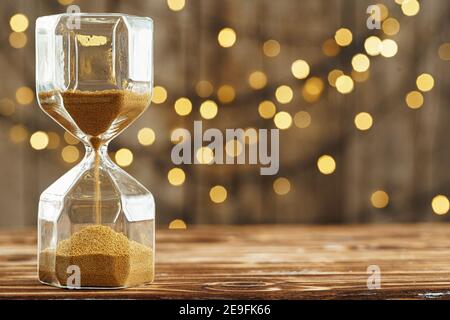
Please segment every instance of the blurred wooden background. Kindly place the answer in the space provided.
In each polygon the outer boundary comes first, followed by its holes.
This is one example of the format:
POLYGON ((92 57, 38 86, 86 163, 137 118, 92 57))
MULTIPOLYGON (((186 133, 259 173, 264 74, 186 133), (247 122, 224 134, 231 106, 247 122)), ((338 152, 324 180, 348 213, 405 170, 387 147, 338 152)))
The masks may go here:
MULTIPOLYGON (((124 168, 152 191, 157 202, 157 218, 161 225, 178 218, 189 224, 204 223, 332 223, 446 221, 448 216, 435 214, 431 206, 433 197, 450 194, 450 143, 446 134, 450 119, 449 63, 446 43, 450 42, 449 2, 445 0, 421 1, 419 13, 408 17, 394 0, 378 0, 400 24, 400 32, 389 36, 381 30, 368 30, 366 8, 372 1, 326 0, 284 0, 275 2, 270 0, 187 0, 180 11, 171 10, 166 0, 150 1, 104 1, 73 1, 85 12, 119 12, 153 17, 155 25, 155 85, 166 88, 167 98, 164 102, 152 105, 146 113, 110 145, 112 152, 124 147, 133 151, 134 163, 124 168), (187 177, 181 187, 168 183, 167 174, 172 167, 170 132, 179 127, 191 129, 193 120, 200 119, 199 106, 207 98, 219 104, 219 113, 213 120, 204 120, 204 127, 231 128, 275 128, 273 119, 263 119, 258 113, 258 104, 264 100, 274 101, 278 111, 286 111, 293 117, 299 111, 307 111, 312 118, 308 128, 298 128, 295 124, 280 133, 280 172, 275 176, 260 176, 257 166, 181 166, 187 177), (355 82, 355 89, 349 95, 342 95, 328 83, 328 73, 336 68, 350 75, 352 56, 364 52, 364 42, 371 35, 395 40, 399 48, 395 57, 370 56, 370 76, 363 82, 355 82), (307 80, 294 79, 290 65, 298 58, 307 61, 311 70, 309 77, 319 77, 325 85, 316 101, 307 101, 302 92, 307 80), (423 93, 424 103, 420 109, 409 108, 404 100, 408 92, 416 89, 416 77, 423 73, 431 73, 435 82, 432 91, 423 93), (333 56, 325 55, 322 46, 341 26, 350 29, 353 35, 352 43, 333 56), (222 48, 217 41, 219 30, 230 26, 236 33, 238 41, 230 48, 222 48), (293 89, 294 99, 286 105, 278 103, 274 96, 275 89, 284 83, 293 89), (186 118, 176 114, 172 105, 180 96, 192 100, 193 110, 186 118), (331 154, 337 165, 331 175, 323 175, 317 168, 318 157, 331 154), (267 86, 255 91, 248 83, 249 74, 258 70, 267 75, 267 86), (374 123, 368 131, 355 128, 354 119, 359 112, 369 112, 374 123), (138 144, 137 133, 143 127, 152 128, 156 134, 155 142, 149 146, 138 144), (224 84, 234 87, 235 97, 231 103, 222 103, 217 97, 217 89, 224 84), (209 194, 213 185, 223 185, 227 191, 226 201, 218 204, 211 201, 209 194), (270 58, 261 50, 268 39, 275 39, 280 45, 280 53, 270 58), (273 182, 280 177, 288 178, 290 191, 283 196, 274 192, 273 182), (200 97, 195 86, 202 80, 210 82, 214 90, 210 97, 200 97), (385 192, 374 199, 371 195, 378 190, 385 192)), ((64 12, 69 1, 43 0, 29 1, 20 0, 1 2, 2 27, 0 31, 0 69, 4 77, 0 90, 1 107, 0 120, 0 226, 31 225, 36 221, 39 194, 73 165, 62 161, 61 153, 66 144, 62 130, 40 110, 35 99, 30 103, 21 104, 16 90, 24 86, 34 89, 34 21, 39 16, 64 12), (21 48, 12 48, 10 18, 17 13, 25 14, 29 21, 26 44, 21 48), (29 136, 37 130, 57 132, 61 141, 55 149, 34 150, 30 145, 29 136), (15 141, 11 129, 18 125, 24 126, 26 133, 23 141, 15 141)), ((446 202, 440 198, 439 206, 445 208, 446 202)))

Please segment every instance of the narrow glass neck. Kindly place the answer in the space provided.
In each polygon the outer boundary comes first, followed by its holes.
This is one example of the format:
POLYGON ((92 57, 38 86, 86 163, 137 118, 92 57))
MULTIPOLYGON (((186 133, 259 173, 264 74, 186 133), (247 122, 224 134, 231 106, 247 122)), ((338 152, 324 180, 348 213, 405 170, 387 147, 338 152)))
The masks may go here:
POLYGON ((107 159, 109 157, 108 154, 108 144, 106 143, 107 144, 102 144, 99 148, 95 149, 90 145, 89 144, 85 144, 86 153, 85 158, 87 158, 89 159, 98 157, 107 159))

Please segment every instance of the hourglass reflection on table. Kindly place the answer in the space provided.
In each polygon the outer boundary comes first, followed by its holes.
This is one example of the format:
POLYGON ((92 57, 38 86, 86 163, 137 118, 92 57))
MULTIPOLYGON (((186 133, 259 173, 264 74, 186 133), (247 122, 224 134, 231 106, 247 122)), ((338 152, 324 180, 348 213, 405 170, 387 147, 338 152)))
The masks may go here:
POLYGON ((155 207, 152 194, 138 182, 110 160, 107 151, 108 143, 144 112, 150 103, 153 83, 153 59, 152 46, 153 26, 151 18, 130 16, 119 14, 62 14, 37 18, 36 24, 36 89, 39 103, 44 112, 82 142, 87 150, 84 159, 45 190, 40 196, 38 219, 38 266, 39 280, 44 283, 60 287, 81 288, 120 288, 152 282, 154 275, 154 215, 155 207))

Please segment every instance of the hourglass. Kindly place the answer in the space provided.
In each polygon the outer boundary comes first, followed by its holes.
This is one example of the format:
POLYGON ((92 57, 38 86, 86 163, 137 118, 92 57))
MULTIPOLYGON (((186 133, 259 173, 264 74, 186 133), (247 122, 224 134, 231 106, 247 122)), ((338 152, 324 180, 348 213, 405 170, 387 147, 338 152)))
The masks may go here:
POLYGON ((152 282, 154 275, 154 215, 155 207, 152 194, 132 177, 110 160, 107 151, 108 143, 144 112, 150 103, 153 78, 153 67, 152 44, 153 26, 152 19, 118 14, 62 14, 37 18, 36 24, 36 85, 39 104, 43 111, 84 144, 86 151, 84 159, 45 190, 40 197, 38 219, 38 266, 39 280, 43 283, 66 288, 120 288, 152 282))

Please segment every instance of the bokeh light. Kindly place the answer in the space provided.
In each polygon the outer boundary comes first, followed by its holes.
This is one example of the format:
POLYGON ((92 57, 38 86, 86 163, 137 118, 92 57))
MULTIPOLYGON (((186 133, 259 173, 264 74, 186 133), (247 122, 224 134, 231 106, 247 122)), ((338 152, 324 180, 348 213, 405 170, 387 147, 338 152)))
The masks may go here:
POLYGON ((450 204, 448 199, 446 196, 442 195, 436 195, 432 200, 431 205, 434 213, 438 215, 442 215, 447 214, 450 208, 450 204))
POLYGON ((210 97, 214 90, 213 86, 210 81, 204 80, 200 80, 196 85, 195 89, 198 96, 204 98, 210 97))
POLYGON ((165 102, 167 98, 167 91, 164 87, 160 86, 155 86, 153 89, 152 98, 152 102, 156 104, 161 104, 165 102))
POLYGON ((407 94, 405 99, 407 106, 411 108, 412 109, 416 109, 421 108, 424 102, 424 99, 422 94, 418 91, 412 91, 407 94))
POLYGON ((389 58, 394 56, 397 54, 398 48, 397 44, 394 40, 390 39, 386 39, 381 42, 381 50, 380 52, 382 56, 389 58))
POLYGON ((292 119, 291 115, 288 112, 282 111, 275 114, 274 119, 275 126, 279 129, 280 129, 284 130, 289 128, 292 124, 292 119))
POLYGON ((138 132, 137 138, 138 136, 138 141, 141 145, 146 146, 152 145, 154 142, 156 137, 155 134, 154 130, 150 129, 152 128, 144 127, 146 128, 141 128, 138 132))
POLYGON ((291 71, 295 78, 299 79, 303 79, 307 77, 309 75, 310 71, 310 67, 306 61, 300 59, 295 61, 294 61, 291 66, 291 71))
POLYGON ((167 178, 170 184, 174 186, 178 186, 182 185, 185 181, 186 175, 185 177, 185 172, 180 168, 173 168, 171 169, 170 169, 167 175, 167 178))
POLYGON ((237 39, 236 32, 231 28, 230 28, 226 27, 228 28, 224 28, 219 32, 218 37, 218 39, 219 45, 225 48, 227 48, 232 47, 235 43, 237 39))
POLYGON ((382 29, 385 34, 388 35, 392 36, 395 35, 399 32, 400 28, 400 24, 397 19, 391 17, 387 19, 382 23, 382 29))
POLYGON ((187 229, 187 225, 186 224, 183 220, 179 219, 175 219, 171 221, 168 228, 171 230, 185 230, 187 229))
POLYGON ((30 138, 30 141, 29 141, 32 148, 36 150, 42 150, 46 148, 48 146, 49 140, 47 133, 46 133, 42 131, 38 131, 34 133, 33 133, 30 138))
POLYGON ((311 118, 310 114, 306 111, 298 111, 294 116, 294 123, 296 127, 303 129, 309 127, 311 123, 311 118))
POLYGON ((354 121, 356 128, 362 131, 364 131, 368 130, 372 127, 373 123, 373 119, 370 113, 364 112, 360 112, 362 113, 359 113, 355 116, 354 121))
POLYGON ((211 164, 214 160, 214 153, 212 149, 208 147, 200 147, 196 152, 196 157, 197 161, 201 164, 211 164))
POLYGON ((263 45, 263 52, 267 57, 271 57, 272 58, 278 56, 280 53, 281 48, 279 42, 275 40, 271 39, 266 41, 265 41, 263 45))
POLYGON ((207 100, 203 102, 200 107, 200 115, 205 119, 212 119, 217 115, 218 111, 218 107, 216 103, 214 101, 210 100, 207 100))
POLYGON ((19 32, 12 32, 9 36, 9 42, 12 47, 18 49, 25 47, 27 43, 27 37, 25 33, 19 32))
POLYGON ((420 75, 419 75, 416 80, 416 84, 418 89, 423 92, 427 92, 431 90, 434 86, 434 79, 431 74, 424 73, 420 75))
POLYGON ((23 105, 27 105, 32 103, 34 99, 34 92, 31 88, 24 86, 19 88, 18 88, 15 95, 16 96, 16 100, 19 104, 23 105))
POLYGON ((187 98, 186 97, 182 97, 178 99, 177 99, 174 105, 175 112, 179 115, 181 116, 185 116, 191 113, 192 109, 192 105, 191 101, 187 98))
POLYGON ((11 29, 15 32, 22 32, 26 31, 29 25, 28 17, 23 14, 19 13, 12 16, 9 21, 11 29))
POLYGON ((322 155, 317 161, 317 166, 320 172, 325 175, 329 175, 333 173, 335 171, 336 167, 336 163, 333 157, 329 155, 322 155))
POLYGON ((124 148, 120 148, 115 154, 115 159, 117 164, 122 167, 126 167, 131 165, 133 161, 133 154, 130 149, 124 148))
POLYGON ((450 43, 444 43, 440 45, 438 50, 438 54, 440 58, 441 59, 445 61, 449 61, 450 59, 450 43))
POLYGON ((382 43, 381 39, 375 36, 370 36, 365 40, 364 47, 367 53, 368 54, 372 56, 376 56, 380 54, 381 53, 382 43))
POLYGON ((373 192, 370 199, 372 206, 379 209, 385 208, 388 205, 389 201, 389 197, 388 195, 385 191, 381 190, 376 190, 378 191, 373 192))
POLYGON ((401 9, 403 13, 407 16, 413 16, 417 14, 420 10, 420 5, 418 1, 416 0, 403 0, 401 4, 401 9))
POLYGON ((336 81, 336 87, 337 91, 343 94, 347 94, 353 91, 354 85, 353 79, 350 76, 346 75, 342 75, 338 77, 336 81))
POLYGON ((80 142, 75 136, 70 133, 66 131, 65 131, 63 135, 65 142, 70 145, 76 145, 80 142))
POLYGON ((183 9, 185 5, 185 0, 167 0, 167 4, 170 10, 175 11, 179 11, 183 9))
POLYGON ((337 78, 344 74, 342 70, 336 69, 334 69, 328 73, 328 81, 330 85, 330 86, 334 87, 336 86, 336 82, 337 78))
POLYGON ((354 55, 351 62, 351 63, 354 70, 358 72, 364 72, 368 70, 370 66, 370 61, 368 57, 364 54, 360 54, 362 53, 354 55))
POLYGON ((350 45, 353 39, 353 37, 352 33, 349 29, 345 28, 341 28, 336 31, 334 38, 336 42, 339 46, 344 47, 350 45))
POLYGON ((211 201, 217 204, 222 203, 226 200, 227 196, 227 191, 224 186, 219 185, 213 186, 210 190, 209 194, 211 201))
POLYGON ((28 137, 28 130, 22 125, 19 124, 17 125, 12 126, 9 132, 9 137, 12 142, 17 144, 18 143, 24 142, 28 137))
POLYGON ((273 182, 273 186, 274 192, 278 195, 285 195, 290 192, 291 188, 291 184, 289 180, 287 178, 283 177, 279 177, 273 182))
POLYGON ((322 45, 322 51, 326 57, 333 57, 340 53, 340 48, 339 46, 334 39, 327 39, 322 45))
POLYGON ((236 95, 235 90, 231 85, 223 85, 218 89, 217 94, 218 100, 222 103, 226 104, 232 102, 235 98, 236 95))
POLYGON ((78 148, 74 146, 70 145, 64 147, 61 152, 61 156, 64 162, 69 163, 69 164, 72 163, 76 162, 79 158, 80 154, 78 148))
POLYGON ((286 85, 282 85, 278 87, 275 92, 275 96, 278 102, 284 104, 290 103, 293 98, 293 93, 292 88, 286 85))
POLYGON ((259 114, 262 118, 267 119, 273 118, 276 112, 276 107, 274 103, 270 101, 266 100, 264 101, 263 101, 259 104, 258 109, 259 114))
POLYGON ((248 80, 249 84, 252 89, 259 90, 263 88, 267 85, 267 77, 265 73, 261 71, 253 71, 249 76, 248 80))

